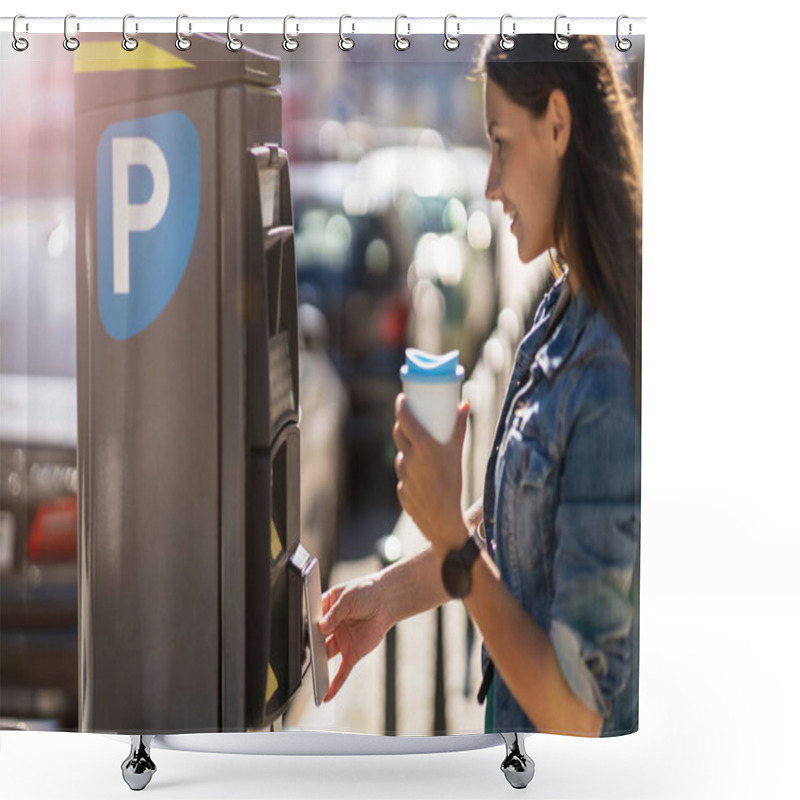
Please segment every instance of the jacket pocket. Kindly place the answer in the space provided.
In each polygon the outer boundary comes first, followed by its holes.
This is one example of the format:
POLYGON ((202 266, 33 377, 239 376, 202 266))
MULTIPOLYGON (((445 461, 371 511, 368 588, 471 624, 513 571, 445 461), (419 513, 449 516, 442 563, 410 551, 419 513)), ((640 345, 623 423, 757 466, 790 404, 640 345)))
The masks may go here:
POLYGON ((551 546, 553 526, 553 507, 555 487, 553 463, 538 441, 522 437, 519 441, 520 470, 514 505, 514 522, 520 562, 523 572, 523 584, 532 581, 547 580, 547 566, 544 559, 551 546))

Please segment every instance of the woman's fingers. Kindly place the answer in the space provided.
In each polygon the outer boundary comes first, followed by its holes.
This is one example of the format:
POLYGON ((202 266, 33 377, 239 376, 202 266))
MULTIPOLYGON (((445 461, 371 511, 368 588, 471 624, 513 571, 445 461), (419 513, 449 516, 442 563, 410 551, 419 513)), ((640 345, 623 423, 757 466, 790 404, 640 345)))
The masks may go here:
POLYGON ((329 660, 337 655, 341 652, 338 642, 335 636, 331 636, 326 643, 326 647, 327 659, 329 660))
POLYGON ((451 437, 451 442, 456 443, 460 452, 462 448, 466 432, 470 411, 470 405, 469 401, 463 401, 459 404, 456 422, 453 433, 451 437))
POLYGON ((343 585, 332 587, 332 588, 323 594, 322 601, 323 615, 327 614, 330 609, 336 602, 344 589, 343 585))
POLYGON ((393 427, 393 433, 392 431, 393 438, 396 448, 400 451, 409 451, 411 448, 411 442, 402 431, 398 422, 396 421, 393 427))
POLYGON ((396 455, 394 460, 394 464, 395 472, 399 480, 402 481, 405 475, 405 456, 403 451, 399 451, 396 455))
POLYGON ((408 407, 408 403, 405 395, 401 393, 396 397, 395 408, 395 415, 399 431, 405 438, 412 445, 423 436, 428 436, 427 432, 419 422, 415 418, 408 407))
POLYGON ((343 659, 339 668, 334 678, 329 687, 329 690, 324 699, 326 703, 333 699, 340 689, 349 675, 352 667, 343 659))
POLYGON ((349 603, 348 602, 349 594, 342 596, 344 587, 336 587, 326 594, 323 598, 323 615, 318 624, 318 628, 323 635, 327 636, 333 633, 341 620, 347 616, 349 603))

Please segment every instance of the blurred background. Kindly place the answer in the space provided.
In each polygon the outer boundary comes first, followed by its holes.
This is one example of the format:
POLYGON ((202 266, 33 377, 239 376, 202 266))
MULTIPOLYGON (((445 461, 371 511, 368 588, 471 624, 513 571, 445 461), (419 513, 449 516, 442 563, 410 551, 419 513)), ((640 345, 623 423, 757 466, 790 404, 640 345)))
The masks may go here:
MULTIPOLYGON (((459 50, 448 53, 435 36, 413 40, 413 55, 395 51, 387 37, 363 36, 351 52, 341 53, 337 37, 308 35, 296 53, 285 54, 279 37, 248 37, 248 47, 282 56, 283 146, 289 154, 296 240, 300 333, 301 480, 301 539, 322 564, 323 587, 370 571, 423 545, 396 502, 391 431, 405 347, 413 346, 437 353, 459 349, 473 412, 464 453, 464 503, 481 497, 485 464, 514 351, 550 279, 547 258, 522 266, 500 207, 483 197, 490 152, 484 130, 482 82, 471 75, 477 40, 464 36, 459 50)), ((37 37, 37 58, 3 62, 0 101, 14 110, 14 125, 3 125, 0 143, 0 503, 0 726, 74 730, 77 725, 77 531, 73 57, 62 50, 60 37, 37 37)), ((381 688, 389 679, 383 650, 362 670, 376 688, 369 710, 364 711, 364 683, 343 694, 336 719, 321 717, 300 697, 294 725, 384 732, 381 688)), ((458 652, 446 678, 453 696, 472 697, 477 674, 477 641, 460 606, 448 614, 447 649, 458 652)), ((400 647, 399 661, 406 659, 410 697, 420 696, 413 675, 422 668, 430 674, 430 707, 436 702, 443 621, 427 622, 430 648, 400 647)), ((394 724, 406 733, 426 733, 431 723, 417 717, 394 724)), ((468 724, 480 728, 480 712, 473 702, 468 724)))

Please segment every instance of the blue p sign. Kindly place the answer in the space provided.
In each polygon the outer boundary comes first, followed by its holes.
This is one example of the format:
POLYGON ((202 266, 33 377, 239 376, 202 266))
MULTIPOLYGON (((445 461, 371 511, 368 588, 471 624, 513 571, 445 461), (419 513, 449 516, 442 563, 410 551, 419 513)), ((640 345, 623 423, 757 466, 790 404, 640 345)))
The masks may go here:
POLYGON ((200 190, 200 151, 197 131, 189 117, 180 111, 111 124, 103 133, 97 149, 97 223, 98 227, 97 284, 99 311, 104 328, 114 339, 123 340, 135 335, 151 324, 166 307, 182 279, 192 250, 198 218, 200 190))

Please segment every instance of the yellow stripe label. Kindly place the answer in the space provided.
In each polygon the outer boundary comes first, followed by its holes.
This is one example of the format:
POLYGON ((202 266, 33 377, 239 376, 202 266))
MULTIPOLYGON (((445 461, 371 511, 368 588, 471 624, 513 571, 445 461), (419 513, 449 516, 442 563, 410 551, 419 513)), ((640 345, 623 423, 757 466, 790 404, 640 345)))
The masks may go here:
POLYGON ((271 520, 271 555, 273 561, 277 561, 282 551, 282 543, 274 522, 274 520, 271 520))
POLYGON ((145 41, 139 41, 138 47, 131 52, 123 49, 119 40, 96 42, 82 42, 81 46, 75 53, 75 73, 131 71, 138 70, 194 69, 195 65, 179 57, 175 53, 169 52, 145 41))
POLYGON ((266 694, 265 699, 265 703, 269 703, 272 697, 278 689, 278 681, 270 664, 268 664, 268 672, 266 694))

